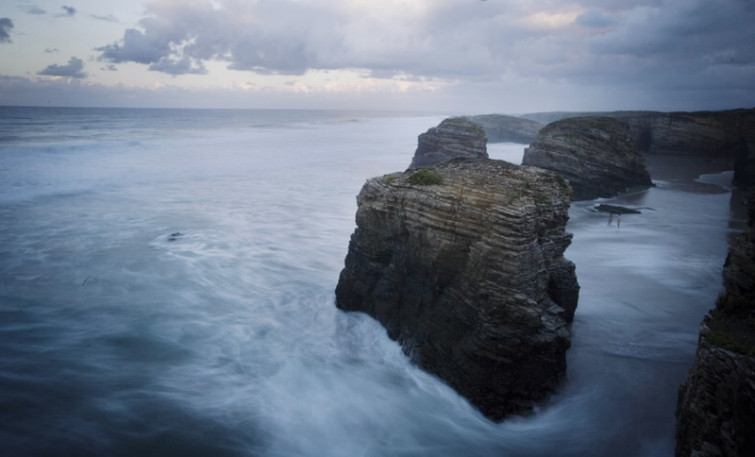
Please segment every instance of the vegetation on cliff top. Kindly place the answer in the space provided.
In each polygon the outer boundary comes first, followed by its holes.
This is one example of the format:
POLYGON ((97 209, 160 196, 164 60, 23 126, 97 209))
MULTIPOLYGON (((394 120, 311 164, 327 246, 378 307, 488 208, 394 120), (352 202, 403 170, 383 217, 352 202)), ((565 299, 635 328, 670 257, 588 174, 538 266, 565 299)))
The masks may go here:
POLYGON ((415 185, 435 185, 442 184, 442 177, 437 173, 427 169, 421 169, 413 173, 409 178, 409 183, 415 185))

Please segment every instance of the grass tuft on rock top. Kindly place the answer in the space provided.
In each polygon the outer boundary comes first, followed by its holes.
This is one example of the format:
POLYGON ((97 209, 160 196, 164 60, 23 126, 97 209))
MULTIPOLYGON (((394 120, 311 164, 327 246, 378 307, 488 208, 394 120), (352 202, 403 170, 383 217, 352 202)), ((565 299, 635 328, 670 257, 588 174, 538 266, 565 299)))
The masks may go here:
POLYGON ((437 185, 442 183, 442 177, 438 174, 430 170, 426 169, 420 169, 412 174, 409 178, 410 184, 415 185, 437 185))

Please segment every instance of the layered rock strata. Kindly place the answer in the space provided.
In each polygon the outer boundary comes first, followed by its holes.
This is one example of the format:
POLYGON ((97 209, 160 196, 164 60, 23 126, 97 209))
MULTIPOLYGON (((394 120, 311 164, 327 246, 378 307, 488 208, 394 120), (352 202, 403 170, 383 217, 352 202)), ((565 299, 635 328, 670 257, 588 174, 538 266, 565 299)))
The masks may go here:
POLYGON ((635 140, 637 148, 642 152, 657 155, 679 155, 712 158, 733 158, 740 152, 742 141, 755 141, 755 109, 737 109, 735 110, 692 112, 670 112, 625 111, 590 113, 562 112, 526 114, 522 117, 541 122, 548 123, 567 118, 586 116, 612 117, 629 124, 631 135, 635 140))
POLYGON ((755 209, 755 195, 751 195, 749 202, 749 228, 732 242, 723 273, 725 292, 719 299, 715 308, 705 317, 701 329, 696 357, 685 384, 680 388, 677 410, 677 436, 676 457, 742 457, 755 455, 755 209))
POLYGON ((494 421, 526 410, 556 388, 566 369, 565 353, 570 344, 569 325, 577 305, 578 291, 574 264, 562 256, 572 237, 565 230, 572 189, 560 176, 545 170, 486 159, 456 159, 425 169, 368 179, 358 196, 357 227, 351 238, 345 264, 336 289, 336 305, 343 310, 366 312, 384 325, 390 337, 400 342, 404 351, 422 368, 439 376, 494 421))
POLYGON ((606 117, 582 117, 566 119, 549 124, 541 130, 537 140, 524 150, 523 165, 536 166, 557 172, 570 181, 573 188, 575 201, 601 197, 610 197, 630 187, 639 186, 648 186, 652 184, 649 174, 645 167, 643 155, 637 150, 628 125, 615 119, 606 117))
POLYGON ((508 142, 527 144, 532 143, 537 137, 544 124, 528 119, 513 116, 498 114, 486 114, 465 117, 483 128, 489 143, 508 142))
POLYGON ((418 145, 409 169, 415 169, 429 166, 458 157, 475 158, 488 158, 487 149, 487 140, 484 129, 478 124, 467 119, 459 117, 444 119, 439 125, 418 136, 418 145))

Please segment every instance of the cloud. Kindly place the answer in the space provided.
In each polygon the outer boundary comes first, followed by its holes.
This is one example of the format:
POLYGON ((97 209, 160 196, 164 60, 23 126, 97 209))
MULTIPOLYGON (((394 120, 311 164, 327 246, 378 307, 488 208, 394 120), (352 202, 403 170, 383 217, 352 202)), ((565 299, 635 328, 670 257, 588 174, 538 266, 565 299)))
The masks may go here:
POLYGON ((64 5, 60 7, 65 11, 62 15, 63 16, 73 16, 75 15, 77 11, 74 7, 64 5))
POLYGON ((25 8, 25 12, 28 14, 33 15, 45 15, 46 11, 35 5, 32 5, 25 8))
POLYGON ((11 43, 10 36, 10 30, 15 26, 10 18, 0 18, 0 43, 11 43))
POLYGON ((301 75, 309 70, 322 70, 346 68, 361 68, 384 73, 424 73, 431 74, 480 73, 474 66, 497 64, 491 57, 486 46, 477 46, 487 32, 492 41, 506 35, 485 8, 489 3, 464 4, 448 0, 436 2, 397 0, 377 4, 342 0, 317 3, 300 2, 293 0, 262 0, 253 3, 237 1, 197 2, 182 3, 164 0, 148 4, 149 15, 140 22, 139 27, 126 30, 122 39, 115 43, 99 47, 100 58, 113 63, 134 62, 150 65, 150 69, 176 74, 184 68, 193 73, 201 69, 201 62, 209 60, 225 61, 230 69, 267 74, 301 75))
POLYGON ((575 19, 575 23, 581 26, 593 28, 602 28, 611 26, 617 23, 616 19, 609 16, 602 10, 598 9, 591 9, 581 14, 575 19))
MULTIPOLYGON (((755 3, 739 0, 722 0, 712 3, 705 0, 669 0, 659 5, 639 7, 630 11, 607 33, 595 36, 588 42, 591 53, 606 61, 605 72, 609 66, 623 70, 626 77, 653 81, 666 86, 685 84, 702 85, 707 84, 714 85, 721 84, 715 78, 721 67, 738 66, 742 69, 733 72, 754 81, 748 85, 753 89, 755 82, 755 29, 751 25, 755 19, 755 3)), ((614 77, 620 77, 616 72, 612 72, 614 77)))
POLYGON ((57 48, 46 48, 44 52, 47 53, 51 54, 54 53, 58 53, 61 51, 57 48))
POLYGON ((84 64, 83 60, 75 57, 71 57, 67 65, 61 65, 53 64, 38 72, 38 75, 67 77, 72 78, 82 79, 87 77, 86 73, 83 72, 84 64))
POLYGON ((724 74, 728 83, 755 91, 755 11, 755 2, 748 0, 593 0, 527 2, 512 0, 485 1, 437 0, 332 0, 328 2, 303 2, 296 0, 229 0, 199 1, 154 0, 146 5, 146 15, 136 27, 125 30, 120 40, 97 48, 101 60, 113 65, 130 62, 146 65, 150 70, 173 75, 208 73, 208 61, 224 62, 229 69, 260 74, 303 75, 308 72, 348 69, 370 77, 397 80, 443 81, 454 84, 497 83, 511 79, 604 88, 628 85, 638 90, 662 91, 679 87, 716 87, 724 74))
POLYGON ((92 14, 91 17, 98 20, 107 22, 116 23, 120 23, 120 21, 111 14, 110 14, 106 16, 96 15, 92 14))

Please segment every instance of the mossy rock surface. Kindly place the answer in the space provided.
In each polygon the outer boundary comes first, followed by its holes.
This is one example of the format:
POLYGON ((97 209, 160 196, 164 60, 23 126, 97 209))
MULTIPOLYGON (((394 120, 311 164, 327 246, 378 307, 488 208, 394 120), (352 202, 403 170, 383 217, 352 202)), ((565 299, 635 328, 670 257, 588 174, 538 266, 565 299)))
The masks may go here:
POLYGON ((426 169, 420 169, 412 174, 409 179, 410 184, 417 185, 437 185, 442 184, 443 180, 441 176, 437 173, 433 171, 426 169))

